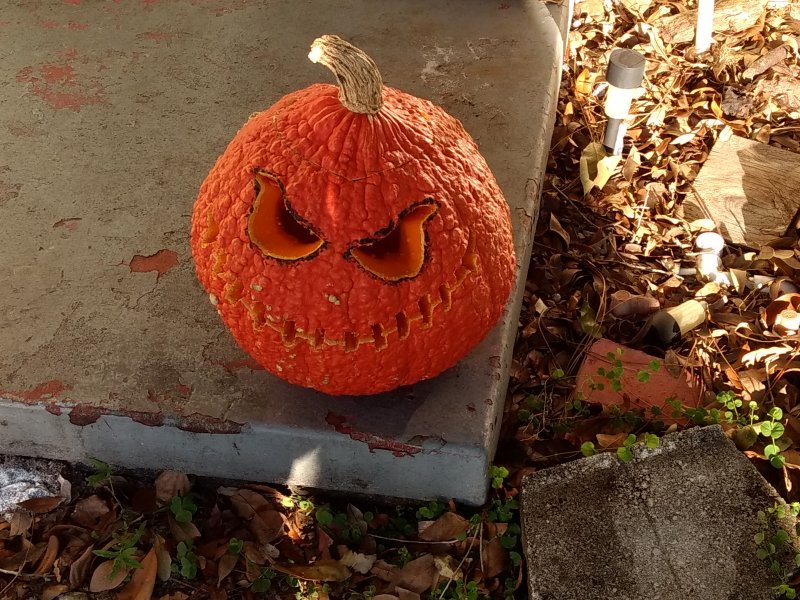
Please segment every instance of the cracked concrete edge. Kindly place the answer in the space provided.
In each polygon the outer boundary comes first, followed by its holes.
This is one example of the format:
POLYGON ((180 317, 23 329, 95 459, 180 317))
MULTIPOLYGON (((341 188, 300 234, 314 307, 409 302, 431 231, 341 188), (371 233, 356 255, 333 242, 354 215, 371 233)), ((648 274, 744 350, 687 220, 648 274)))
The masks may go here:
POLYGON ((228 433, 205 433, 188 430, 169 420, 157 425, 139 422, 123 414, 104 413, 81 425, 70 421, 71 407, 61 407, 60 415, 44 404, 23 404, 0 397, 0 454, 31 456, 84 464, 92 457, 122 468, 152 470, 173 469, 199 476, 283 484, 311 489, 334 490, 366 496, 422 500, 451 499, 474 507, 483 503, 487 494, 489 457, 483 447, 449 444, 444 440, 427 439, 416 445, 371 438, 359 431, 312 431, 248 423, 228 433), (380 481, 380 489, 370 488, 370 482, 380 481), (38 431, 35 440, 25 433, 38 431), (266 447, 273 449, 269 454, 263 453, 266 447))

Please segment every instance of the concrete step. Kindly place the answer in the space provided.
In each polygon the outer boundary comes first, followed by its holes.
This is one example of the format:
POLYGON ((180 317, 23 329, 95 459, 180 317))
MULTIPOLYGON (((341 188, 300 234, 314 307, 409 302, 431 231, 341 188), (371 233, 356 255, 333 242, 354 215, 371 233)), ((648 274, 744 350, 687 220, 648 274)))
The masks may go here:
POLYGON ((355 42, 376 60, 387 84, 435 101, 464 123, 478 143, 512 207, 519 281, 524 283, 539 193, 555 112, 568 7, 539 0, 504 3, 459 0, 376 3, 369 0, 270 2, 242 0, 194 0, 115 2, 38 2, 6 1, 1 18, 0 113, 0 218, 6 226, 0 264, 0 452, 80 461, 92 456, 123 467, 172 468, 201 475, 253 479, 310 487, 421 499, 454 497, 466 503, 482 504, 486 493, 486 473, 495 449, 522 292, 518 284, 501 323, 467 359, 437 379, 374 398, 333 398, 290 386, 258 369, 231 340, 194 277, 188 242, 191 207, 206 173, 246 118, 290 92, 332 77, 305 57, 312 39, 330 32, 355 42))
POLYGON ((771 521, 771 529, 765 529, 756 514, 784 502, 743 454, 727 439, 718 425, 664 436, 660 447, 652 450, 637 449, 634 461, 624 464, 613 454, 602 454, 538 472, 524 479, 521 502, 522 526, 531 600, 642 600, 726 600, 732 598, 752 600, 774 599, 779 579, 756 554, 755 534, 765 530, 769 540, 778 522, 791 536, 778 555, 787 574, 794 570, 794 556, 800 549, 792 517, 771 521))

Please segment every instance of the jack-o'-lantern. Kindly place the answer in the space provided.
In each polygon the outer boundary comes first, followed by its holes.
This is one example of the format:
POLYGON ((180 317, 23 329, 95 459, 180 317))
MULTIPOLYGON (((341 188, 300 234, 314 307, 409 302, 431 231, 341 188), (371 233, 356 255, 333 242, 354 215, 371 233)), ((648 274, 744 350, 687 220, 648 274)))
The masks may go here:
POLYGON ((197 275, 237 343, 267 370, 290 382, 332 394, 371 394, 430 378, 455 364, 486 335, 501 315, 511 289, 515 268, 509 209, 488 166, 462 125, 434 104, 385 86, 375 65, 367 55, 336 36, 324 36, 313 43, 310 58, 331 68, 340 85, 317 84, 283 97, 266 111, 254 114, 234 138, 204 181, 193 211, 191 242, 197 275))

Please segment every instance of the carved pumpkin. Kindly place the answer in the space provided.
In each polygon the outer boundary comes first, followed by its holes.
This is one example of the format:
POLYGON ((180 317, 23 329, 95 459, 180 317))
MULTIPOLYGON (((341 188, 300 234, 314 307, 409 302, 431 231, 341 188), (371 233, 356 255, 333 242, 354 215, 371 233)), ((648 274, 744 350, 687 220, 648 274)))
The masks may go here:
POLYGON ((371 58, 334 35, 315 40, 309 58, 330 67, 341 86, 317 84, 285 96, 264 112, 256 113, 236 135, 201 187, 193 212, 191 244, 198 277, 238 344, 266 369, 287 381, 331 394, 371 394, 435 376, 457 362, 485 336, 501 315, 512 285, 515 263, 508 207, 483 157, 460 123, 433 104, 385 86, 371 58))

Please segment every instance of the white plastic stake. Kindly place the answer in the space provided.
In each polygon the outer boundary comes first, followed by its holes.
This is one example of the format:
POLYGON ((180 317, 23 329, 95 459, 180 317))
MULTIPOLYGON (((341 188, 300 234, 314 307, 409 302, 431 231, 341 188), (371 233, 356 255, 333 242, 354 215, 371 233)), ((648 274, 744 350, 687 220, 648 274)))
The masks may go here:
POLYGON ((696 53, 702 53, 708 51, 713 40, 714 0, 698 0, 698 8, 695 43, 696 53))

